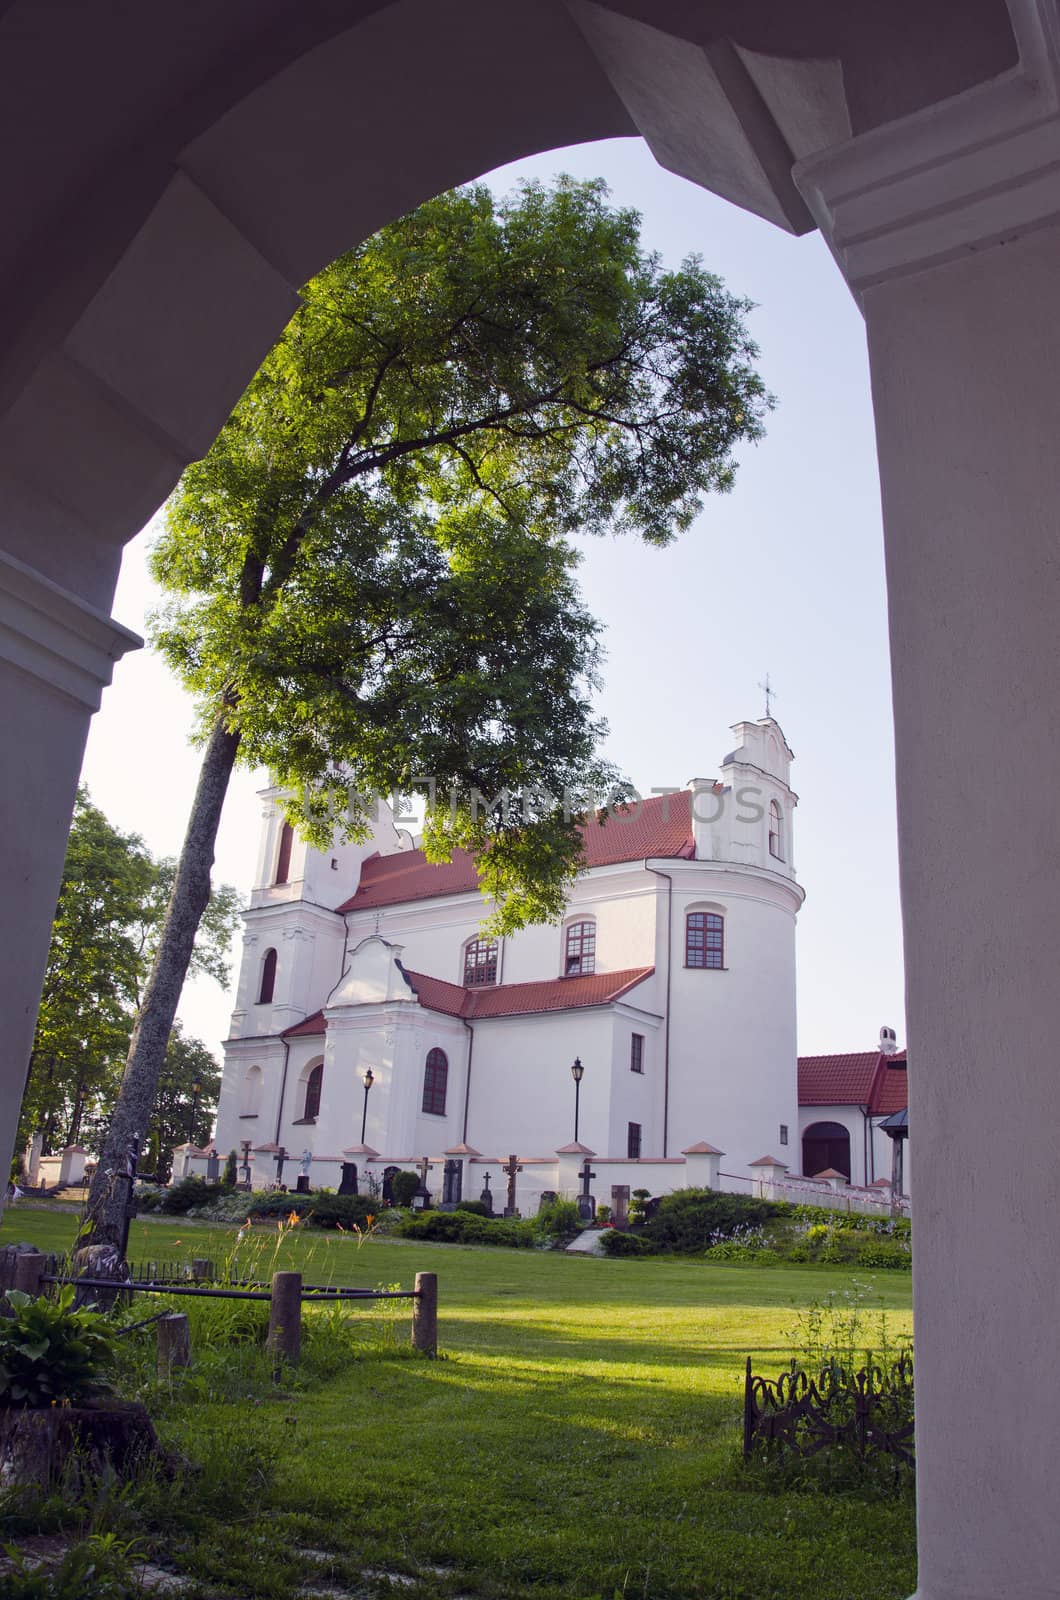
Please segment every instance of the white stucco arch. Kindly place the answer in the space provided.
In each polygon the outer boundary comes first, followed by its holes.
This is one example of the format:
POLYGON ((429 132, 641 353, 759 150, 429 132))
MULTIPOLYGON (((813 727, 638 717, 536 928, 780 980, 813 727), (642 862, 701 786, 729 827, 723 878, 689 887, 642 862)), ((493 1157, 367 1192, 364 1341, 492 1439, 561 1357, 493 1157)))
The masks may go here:
POLYGON ((40 0, 16 0, 6 9, 0 103, 16 164, 5 187, 0 408, 0 683, 9 766, 0 820, 10 853, 0 876, 7 958, 0 988, 8 1034, 3 1140, 10 1146, 85 731, 114 659, 135 642, 107 617, 121 549, 212 436, 295 303, 296 285, 348 243, 431 193, 525 153, 640 130, 665 165, 797 232, 820 224, 867 319, 883 486, 892 636, 918 1207, 943 1225, 921 1233, 917 1254, 921 1600, 962 1600, 981 1592, 1038 1600, 1055 1589, 1060 1533, 1049 1497, 1055 1288, 1026 1266, 1029 1219, 1050 1217, 1060 1196, 1053 1132, 1060 1118, 1052 1055, 1060 1021, 1053 969, 1060 911, 1051 792, 1060 721, 1060 666, 1053 642, 1060 595, 1051 511, 1058 501, 1055 290, 1060 268, 1058 17, 1054 0, 972 0, 955 10, 896 0, 874 30, 843 2, 688 5, 668 0, 408 0, 335 8, 319 0, 253 0, 65 9, 60 33, 40 0), (1029 748, 1048 751, 1047 770, 1013 828, 1007 787, 978 784, 984 752, 1001 772, 1017 768, 1029 748), (994 1379, 965 1420, 946 1399, 956 1357, 994 1379), (988 1111, 999 1186, 974 1185, 964 1162, 988 1111), (948 831, 948 798, 963 791, 978 799, 959 840, 948 831), (363 109, 371 160, 350 136, 363 109), (984 907, 1002 907, 985 946, 984 907))

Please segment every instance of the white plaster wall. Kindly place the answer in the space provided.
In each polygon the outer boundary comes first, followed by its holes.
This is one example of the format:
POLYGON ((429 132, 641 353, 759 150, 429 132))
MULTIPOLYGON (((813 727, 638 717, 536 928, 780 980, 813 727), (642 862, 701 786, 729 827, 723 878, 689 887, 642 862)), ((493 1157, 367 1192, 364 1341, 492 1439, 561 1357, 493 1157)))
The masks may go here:
POLYGON ((520 1155, 549 1156, 573 1139, 575 1090, 570 1070, 574 1057, 581 1057, 585 1070, 581 1086, 579 1134, 580 1142, 602 1153, 608 1152, 613 1058, 613 1020, 606 1007, 476 1022, 468 1142, 484 1154, 506 1154, 515 1147, 520 1155))
POLYGON ((245 1038, 227 1044, 224 1053, 224 1065, 214 1137, 217 1148, 225 1154, 248 1138, 254 1146, 274 1141, 285 1055, 284 1042, 278 1038, 245 1038), (262 1068, 261 1096, 257 1116, 243 1116, 241 1110, 241 1096, 245 1071, 254 1064, 262 1068))
POLYGON ((662 1129, 662 1044, 664 1036, 663 1018, 653 1012, 657 1003, 657 980, 649 980, 632 991, 638 1004, 619 1002, 613 1012, 611 1073, 612 1089, 607 1141, 600 1153, 621 1157, 626 1155, 629 1122, 640 1122, 642 1129, 641 1151, 644 1157, 661 1155, 662 1129), (643 1073, 635 1073, 630 1069, 631 1037, 635 1032, 643 1037, 643 1073))

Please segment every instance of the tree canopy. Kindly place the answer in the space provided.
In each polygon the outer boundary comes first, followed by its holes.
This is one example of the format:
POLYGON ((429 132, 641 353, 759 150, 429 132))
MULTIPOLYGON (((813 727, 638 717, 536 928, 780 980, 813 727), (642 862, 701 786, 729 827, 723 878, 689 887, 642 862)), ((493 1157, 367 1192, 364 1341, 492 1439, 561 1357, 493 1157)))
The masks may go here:
POLYGON ((672 272, 640 247, 638 214, 610 206, 604 183, 560 179, 552 188, 530 183, 502 201, 482 185, 440 196, 351 250, 305 286, 302 305, 205 458, 186 470, 153 557, 155 575, 172 598, 157 619, 156 641, 199 701, 205 731, 221 712, 245 762, 267 765, 292 792, 291 817, 323 842, 336 824, 355 830, 363 817, 348 811, 348 789, 364 795, 408 791, 430 779, 440 800, 427 822, 426 848, 439 859, 456 843, 481 850, 484 886, 499 902, 499 928, 559 914, 579 850, 578 821, 555 800, 605 790, 616 776, 593 759, 602 729, 589 705, 598 659, 597 628, 578 596, 571 534, 631 533, 660 546, 689 526, 707 493, 732 486, 736 445, 759 437, 768 404, 743 320, 747 308, 693 257, 672 272), (488 810, 480 797, 514 796, 512 805, 488 810))
MULTIPOLYGON (((82 789, 78 793, 59 894, 20 1123, 20 1136, 24 1140, 39 1127, 47 1149, 94 1138, 117 1091, 143 986, 154 959, 175 863, 153 858, 139 836, 116 829, 82 789)), ((224 983, 228 974, 228 953, 239 910, 236 891, 222 885, 203 922, 191 967, 224 983)))

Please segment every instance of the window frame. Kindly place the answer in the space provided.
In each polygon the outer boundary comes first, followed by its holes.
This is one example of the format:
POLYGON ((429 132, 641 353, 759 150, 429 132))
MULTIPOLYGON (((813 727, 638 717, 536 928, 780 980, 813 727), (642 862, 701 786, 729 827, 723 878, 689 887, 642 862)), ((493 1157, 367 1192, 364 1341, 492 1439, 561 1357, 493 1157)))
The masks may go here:
POLYGON ((596 943, 596 920, 592 917, 582 917, 566 924, 564 928, 563 959, 563 977, 589 976, 595 973, 596 943), (571 949, 573 939, 577 940, 578 947, 575 952, 571 949), (572 969, 572 961, 578 963, 577 967, 572 969))
POLYGON ((627 1124, 627 1159, 634 1160, 640 1160, 643 1143, 643 1124, 630 1121, 627 1124))
POLYGON ((273 1003, 275 992, 275 985, 278 957, 276 947, 270 947, 263 955, 261 964, 257 1004, 269 1004, 273 1003))
POLYGON ((630 1037, 631 1041, 630 1056, 630 1071, 639 1075, 644 1075, 644 1049, 645 1035, 633 1032, 630 1037))
POLYGON ((477 937, 465 942, 462 955, 462 983, 464 987, 477 988, 496 986, 498 980, 500 956, 500 941, 496 939, 483 939, 477 937), (480 961, 479 950, 487 952, 480 961), (477 975, 484 972, 485 976, 477 975))
POLYGON ((304 1091, 302 1116, 297 1120, 301 1123, 315 1123, 319 1115, 321 1101, 324 1070, 324 1063, 323 1060, 314 1063, 309 1069, 303 1082, 304 1091))
POLYGON ((721 912, 704 909, 686 911, 685 926, 685 968, 691 970, 725 970, 725 916, 721 912), (701 927, 692 925, 701 920, 701 927), (693 959, 696 955, 703 959, 693 959))
POLYGON ((421 1100, 421 1114, 445 1117, 446 1111, 449 1065, 446 1052, 439 1047, 432 1047, 427 1053, 424 1064, 423 1090, 421 1100), (429 1100, 436 1102, 439 1097, 439 1083, 441 1106, 439 1110, 435 1103, 428 1104, 429 1100))
POLYGON ((774 798, 770 803, 768 815, 768 846, 770 857, 784 862, 783 818, 778 801, 774 798))
POLYGON ((286 885, 290 880, 291 857, 294 839, 294 829, 290 822, 285 819, 281 827, 277 853, 275 874, 273 881, 274 886, 286 885))

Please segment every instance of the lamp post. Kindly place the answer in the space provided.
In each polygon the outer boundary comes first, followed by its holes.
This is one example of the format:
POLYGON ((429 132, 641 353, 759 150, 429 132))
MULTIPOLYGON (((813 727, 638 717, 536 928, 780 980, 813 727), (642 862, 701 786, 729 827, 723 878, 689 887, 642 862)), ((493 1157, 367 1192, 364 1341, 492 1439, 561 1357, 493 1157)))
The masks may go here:
POLYGON ((188 1143, 194 1143, 194 1131, 197 1118, 199 1099, 201 1095, 203 1086, 201 1081, 197 1076, 191 1085, 192 1101, 192 1106, 188 1134, 188 1143))
POLYGON ((578 1144, 579 1132, 580 1086, 584 1072, 584 1067, 579 1058, 575 1058, 570 1070, 575 1084, 575 1108, 574 1131, 574 1142, 578 1144))
POLYGON ((366 1123, 369 1091, 374 1081, 374 1075, 370 1067, 365 1070, 363 1075, 364 1095, 361 1135, 361 1145, 365 1143, 366 1123))

